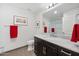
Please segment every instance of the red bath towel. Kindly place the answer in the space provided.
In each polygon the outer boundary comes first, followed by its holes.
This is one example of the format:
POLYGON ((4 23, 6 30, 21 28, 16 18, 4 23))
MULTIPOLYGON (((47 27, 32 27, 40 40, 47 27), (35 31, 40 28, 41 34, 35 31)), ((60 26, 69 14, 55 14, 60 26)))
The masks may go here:
POLYGON ((77 41, 79 41, 79 24, 77 24, 77 41))
POLYGON ((10 27, 10 38, 17 38, 18 32, 18 26, 12 25, 10 27))
POLYGON ((76 42, 79 40, 79 24, 75 24, 73 28, 72 36, 71 41, 76 42))

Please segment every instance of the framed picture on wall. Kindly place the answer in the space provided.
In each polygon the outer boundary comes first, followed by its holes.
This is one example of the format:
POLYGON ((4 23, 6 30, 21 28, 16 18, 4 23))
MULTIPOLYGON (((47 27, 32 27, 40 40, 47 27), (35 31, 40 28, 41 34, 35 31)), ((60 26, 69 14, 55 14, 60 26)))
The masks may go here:
POLYGON ((13 24, 16 25, 28 25, 28 19, 26 17, 18 16, 13 16, 13 24))

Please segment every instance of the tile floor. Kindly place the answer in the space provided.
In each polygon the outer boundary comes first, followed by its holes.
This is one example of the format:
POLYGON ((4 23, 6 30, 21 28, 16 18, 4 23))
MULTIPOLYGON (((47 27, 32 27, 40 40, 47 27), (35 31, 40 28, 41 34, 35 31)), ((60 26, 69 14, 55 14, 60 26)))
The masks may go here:
POLYGON ((28 50, 26 46, 21 48, 20 48, 7 52, 3 53, 3 54, 0 55, 2 56, 35 56, 33 49, 32 51, 28 51, 28 50))

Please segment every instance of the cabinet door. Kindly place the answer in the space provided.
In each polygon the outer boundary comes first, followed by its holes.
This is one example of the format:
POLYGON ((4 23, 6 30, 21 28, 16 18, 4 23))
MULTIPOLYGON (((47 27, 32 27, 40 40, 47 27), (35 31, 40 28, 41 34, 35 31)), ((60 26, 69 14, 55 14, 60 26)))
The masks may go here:
POLYGON ((45 55, 50 56, 57 56, 57 48, 56 48, 52 46, 47 45, 47 54, 45 55))
POLYGON ((34 51, 36 55, 38 55, 40 54, 39 51, 40 53, 39 49, 39 45, 38 38, 34 37, 34 51))
POLYGON ((34 51, 36 55, 41 56, 43 55, 43 51, 42 53, 43 47, 43 41, 40 39, 35 37, 34 40, 34 51))
POLYGON ((47 51, 47 47, 44 45, 43 44, 42 51, 42 55, 45 56, 46 56, 47 52, 46 49, 47 51))

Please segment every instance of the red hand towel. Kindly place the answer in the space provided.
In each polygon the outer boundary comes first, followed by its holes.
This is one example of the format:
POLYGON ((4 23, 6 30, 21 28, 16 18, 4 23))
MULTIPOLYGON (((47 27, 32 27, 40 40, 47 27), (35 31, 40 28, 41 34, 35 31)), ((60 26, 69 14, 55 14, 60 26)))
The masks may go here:
POLYGON ((44 33, 47 33, 47 27, 45 25, 44 29, 44 33))
POLYGON ((54 32, 56 30, 53 28, 51 28, 51 32, 54 32))
POLYGON ((77 24, 75 24, 73 28, 72 36, 71 41, 75 42, 79 41, 77 39, 77 24))
POLYGON ((14 25, 11 25, 10 28, 10 38, 17 38, 18 32, 18 27, 14 25))

